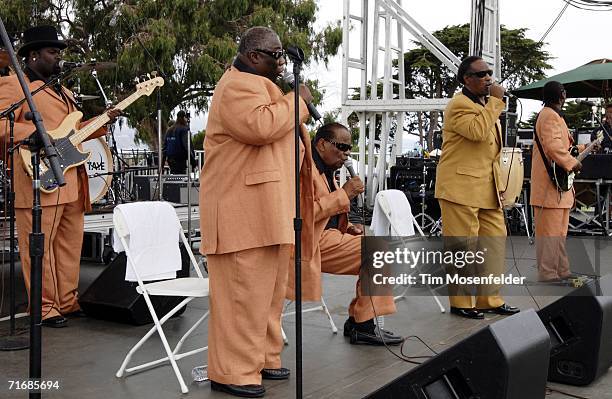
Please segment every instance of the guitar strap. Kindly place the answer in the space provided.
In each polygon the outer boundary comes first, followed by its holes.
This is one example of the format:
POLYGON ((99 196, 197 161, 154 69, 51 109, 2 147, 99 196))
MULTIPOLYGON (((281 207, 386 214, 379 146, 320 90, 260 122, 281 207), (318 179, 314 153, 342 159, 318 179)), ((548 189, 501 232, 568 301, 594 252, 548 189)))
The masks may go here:
POLYGON ((539 117, 539 112, 534 123, 534 138, 536 142, 544 164, 548 174, 554 186, 555 184, 556 186, 556 182, 552 168, 549 161, 544 152, 538 136, 537 129, 536 130, 537 121, 539 117))

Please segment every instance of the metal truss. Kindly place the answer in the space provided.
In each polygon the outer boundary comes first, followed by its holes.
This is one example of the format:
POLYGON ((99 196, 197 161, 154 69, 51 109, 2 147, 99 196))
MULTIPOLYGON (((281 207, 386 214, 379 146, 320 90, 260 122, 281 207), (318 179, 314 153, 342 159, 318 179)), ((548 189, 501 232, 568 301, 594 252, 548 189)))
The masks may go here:
MULTIPOLYGON (((443 111, 450 99, 443 98, 406 99, 404 68, 399 67, 394 75, 393 66, 403 65, 404 55, 404 31, 430 51, 455 73, 461 61, 443 44, 417 22, 402 6, 402 0, 344 0, 343 21, 342 96, 341 119, 345 125, 350 114, 355 113, 359 121, 359 174, 363 181, 368 175, 366 190, 368 207, 372 207, 376 193, 386 188, 387 169, 394 165, 397 156, 401 155, 404 120, 407 112, 432 111, 443 111), (349 74, 358 72, 360 78, 359 99, 349 98, 349 74), (382 129, 379 139, 374 139, 377 115, 382 117, 382 129), (390 137, 392 129, 398 133, 390 137)), ((484 24, 485 28, 471 32, 470 42, 474 41, 476 50, 482 53, 487 62, 492 60, 497 76, 499 67, 499 22, 497 4, 498 0, 472 0, 472 15, 479 9, 480 13, 476 21, 472 17, 472 23, 484 24), (491 45, 490 36, 497 26, 497 35, 491 45), (495 55, 489 57, 491 47, 495 55), (486 2, 484 9, 480 2, 486 2)))

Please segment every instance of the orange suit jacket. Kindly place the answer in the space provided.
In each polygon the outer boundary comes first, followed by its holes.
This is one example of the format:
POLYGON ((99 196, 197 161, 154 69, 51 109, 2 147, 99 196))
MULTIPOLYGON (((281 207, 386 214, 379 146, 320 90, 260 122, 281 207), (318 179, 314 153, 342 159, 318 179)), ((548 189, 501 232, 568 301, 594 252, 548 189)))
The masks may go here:
POLYGON ((442 152, 436 173, 435 197, 462 205, 484 209, 496 209, 502 206, 498 193, 501 186, 500 179, 501 129, 498 119, 504 108, 504 101, 491 96, 485 106, 475 103, 463 93, 458 93, 451 99, 444 112, 443 141, 442 152))
MULTIPOLYGON (((241 71, 232 66, 224 74, 216 86, 211 103, 204 146, 205 161, 201 172, 199 202, 202 243, 200 251, 204 254, 220 254, 273 245, 294 243, 293 219, 295 215, 294 169, 294 92, 285 95, 275 83, 265 77, 241 71)), ((302 202, 301 211, 303 220, 302 237, 302 260, 309 261, 313 251, 312 224, 312 160, 308 133, 302 124, 301 129, 303 156, 300 172, 302 202)), ((305 102, 300 98, 300 121, 304 122, 309 116, 305 102)))
MULTIPOLYGON (((41 192, 41 203, 42 207, 73 202, 78 199, 78 183, 77 179, 81 179, 86 211, 91 209, 86 172, 83 165, 66 171, 65 175, 66 185, 53 192, 48 194, 41 192)), ((73 103, 64 101, 61 96, 51 88, 47 88, 33 97, 36 106, 43 119, 44 125, 47 131, 56 129, 68 114, 77 110, 73 103)), ((20 154, 14 153, 15 165, 14 169, 15 179, 15 208, 30 208, 32 204, 32 180, 26 172, 20 154)), ((0 110, 4 110, 24 97, 16 75, 0 78, 0 110)), ((29 110, 29 105, 25 101, 15 112, 15 120, 14 135, 16 143, 29 137, 35 130, 33 123, 25 119, 25 115, 29 110)), ((3 142, 8 148, 9 134, 9 125, 4 119, 0 124, 0 134, 3 142)), ((26 75, 25 78, 32 92, 44 83, 38 80, 31 83, 26 75)), ((92 134, 89 139, 103 136, 106 132, 106 128, 102 128, 92 134)), ((63 94, 74 100, 72 93, 62 86, 63 94)), ((87 123, 81 123, 81 127, 87 123)))
MULTIPOLYGON (((321 280, 321 255, 319 241, 330 218, 335 215, 339 215, 338 230, 345 234, 349 225, 347 212, 348 213, 350 209, 350 201, 345 191, 339 187, 334 178, 335 191, 330 192, 329 186, 326 177, 324 173, 319 173, 318 169, 313 165, 315 172, 313 176, 314 198, 314 225, 313 234, 315 241, 315 246, 313 255, 309 262, 302 262, 302 299, 306 301, 319 301, 322 295, 321 280)), ((294 300, 295 295, 295 278, 294 267, 289 267, 289 278, 286 297, 290 300, 294 300)))
MULTIPOLYGON (((536 131, 544 152, 549 161, 553 160, 567 171, 571 170, 578 161, 567 151, 573 143, 569 130, 563 118, 552 108, 544 107, 540 113, 536 123, 536 131)), ((572 208, 574 201, 574 194, 573 190, 559 194, 548 175, 539 150, 534 140, 532 152, 530 205, 548 208, 572 208)))

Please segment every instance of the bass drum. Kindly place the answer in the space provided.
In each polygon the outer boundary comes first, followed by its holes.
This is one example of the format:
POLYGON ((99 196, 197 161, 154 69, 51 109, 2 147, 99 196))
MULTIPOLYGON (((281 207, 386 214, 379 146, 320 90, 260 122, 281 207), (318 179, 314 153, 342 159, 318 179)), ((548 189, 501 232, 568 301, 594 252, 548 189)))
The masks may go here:
POLYGON ((84 164, 89 178, 89 188, 90 200, 92 204, 98 203, 104 196, 108 190, 112 180, 113 164, 112 155, 106 142, 102 137, 97 139, 89 140, 82 143, 83 150, 92 152, 89 158, 84 164))
POLYGON ((522 191, 524 175, 524 169, 522 151, 520 148, 510 147, 503 147, 501 152, 500 163, 501 177, 501 186, 500 190, 504 193, 504 199, 502 202, 503 208, 511 208, 517 201, 522 191))

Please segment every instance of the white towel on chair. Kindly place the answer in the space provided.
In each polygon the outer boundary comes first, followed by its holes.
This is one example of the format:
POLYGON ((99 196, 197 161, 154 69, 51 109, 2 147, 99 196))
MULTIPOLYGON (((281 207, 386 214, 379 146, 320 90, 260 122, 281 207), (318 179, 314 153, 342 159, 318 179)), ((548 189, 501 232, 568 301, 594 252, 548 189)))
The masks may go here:
POLYGON ((401 190, 385 190, 378 192, 375 199, 375 203, 371 225, 371 229, 375 236, 411 236, 415 234, 413 222, 414 220, 411 210, 410 204, 405 194, 401 190))
MULTIPOLYGON (((126 240, 132 260, 142 280, 146 281, 171 278, 176 278, 176 271, 181 269, 181 256, 178 241, 180 237, 180 223, 172 206, 166 202, 152 202, 149 201, 118 205, 113 212, 120 212, 126 223, 129 233, 126 240)), ((115 228, 113 240, 113 249, 117 252, 125 251, 115 228)), ((137 281, 136 276, 129 264, 126 268, 125 281, 137 281)))

